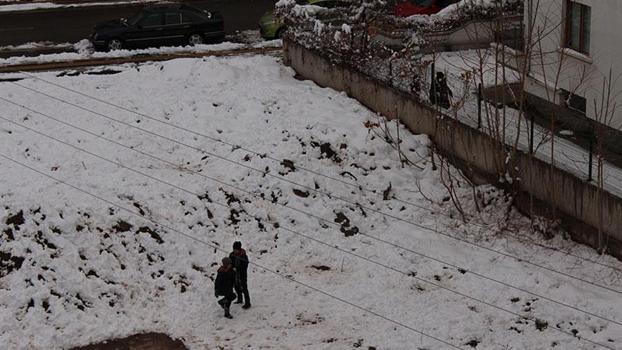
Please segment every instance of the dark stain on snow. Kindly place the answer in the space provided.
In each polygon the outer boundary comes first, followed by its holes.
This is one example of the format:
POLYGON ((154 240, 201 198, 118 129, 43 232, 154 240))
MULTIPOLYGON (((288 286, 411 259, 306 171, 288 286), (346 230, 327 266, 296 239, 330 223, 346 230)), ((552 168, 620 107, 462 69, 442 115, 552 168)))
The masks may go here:
POLYGON ((52 250, 56 250, 57 248, 54 244, 48 241, 47 238, 44 237, 43 232, 39 230, 35 235, 35 241, 39 244, 44 248, 47 248, 52 250))
POLYGON ((308 191, 304 191, 297 189, 294 188, 293 191, 294 194, 298 196, 303 198, 307 198, 308 197, 310 193, 308 191))
POLYGON ((20 269, 25 259, 24 257, 14 256, 9 252, 4 252, 0 251, 0 278, 4 277, 12 272, 20 269))
POLYGON ((140 204, 136 202, 134 202, 133 205, 135 207, 139 210, 140 215, 144 216, 145 214, 145 212, 140 204))
POLYGON ((341 231, 347 237, 349 237, 358 234, 359 230, 358 227, 354 226, 351 227, 350 221, 348 217, 344 214, 341 212, 336 212, 336 218, 333 220, 337 223, 341 224, 340 232, 341 231))
POLYGON ((163 244, 164 242, 160 235, 155 232, 154 230, 149 227, 145 226, 141 227, 136 231, 137 234, 142 233, 147 233, 159 244, 163 244))
POLYGON ((4 230, 3 233, 6 237, 7 242, 8 241, 10 241, 14 240, 14 237, 12 229, 9 227, 4 230))
POLYGON ((479 340, 475 339, 471 339, 471 340, 465 343, 464 345, 471 346, 469 347, 476 348, 480 342, 479 340))
POLYGON ((121 220, 119 220, 112 228, 118 233, 122 232, 126 232, 131 230, 133 226, 125 221, 121 220))
POLYGON ((538 331, 544 331, 547 327, 548 329, 548 322, 540 319, 536 319, 535 324, 536 329, 540 330, 538 331))
MULTIPOLYGON (((343 161, 342 160, 333 149, 330 143, 327 142, 320 145, 319 144, 321 156, 320 159, 325 158, 333 160, 336 163, 340 163, 343 161)), ((312 142, 311 144, 312 146, 317 145, 317 143, 312 142)))
POLYGON ((344 171, 339 174, 344 177, 346 176, 346 175, 352 178, 353 180, 358 181, 357 177, 352 174, 352 173, 348 171, 344 171))
POLYGON ((104 70, 90 71, 89 71, 84 74, 91 75, 112 75, 117 74, 123 72, 119 70, 107 69, 102 69, 104 70))
POLYGON ((234 195, 236 194, 230 193, 221 188, 218 189, 225 195, 225 196, 227 203, 227 205, 231 205, 232 203, 236 203, 236 202, 241 204, 241 200, 234 195))
POLYGON ((281 163, 280 164, 284 167, 288 169, 292 172, 296 171, 296 168, 293 161, 287 159, 283 159, 281 163))
POLYGON ((64 71, 58 74, 57 73, 57 77, 69 76, 71 77, 80 75, 81 73, 78 71, 72 70, 74 71, 64 71))
POLYGON ((391 199, 391 195, 392 185, 390 182, 388 186, 383 192, 383 200, 386 200, 384 201, 391 199))
POLYGON ((17 214, 11 215, 6 219, 5 223, 8 225, 13 225, 13 227, 17 230, 19 230, 19 227, 25 223, 25 222, 22 209, 17 214))

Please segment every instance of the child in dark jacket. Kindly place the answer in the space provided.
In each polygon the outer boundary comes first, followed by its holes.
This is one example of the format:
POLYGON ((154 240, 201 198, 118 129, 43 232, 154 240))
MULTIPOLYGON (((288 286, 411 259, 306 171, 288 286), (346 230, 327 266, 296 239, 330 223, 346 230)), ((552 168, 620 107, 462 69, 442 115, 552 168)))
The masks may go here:
POLYGON ((219 305, 223 308, 225 312, 224 316, 228 318, 233 318, 230 312, 230 306, 235 298, 235 295, 233 291, 235 283, 235 272, 230 258, 226 257, 222 259, 222 266, 219 267, 215 283, 215 295, 217 298, 221 296, 224 298, 218 301, 219 305))

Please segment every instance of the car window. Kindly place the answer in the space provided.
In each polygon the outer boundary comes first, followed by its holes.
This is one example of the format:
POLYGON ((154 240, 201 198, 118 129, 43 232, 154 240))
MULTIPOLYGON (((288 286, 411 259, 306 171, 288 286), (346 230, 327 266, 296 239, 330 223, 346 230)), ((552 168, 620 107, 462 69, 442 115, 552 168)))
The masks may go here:
POLYGON ((165 16, 165 25, 176 25, 181 24, 181 14, 179 13, 166 13, 165 16))
POLYGON ((136 25, 143 17, 142 13, 139 13, 133 16, 128 19, 128 23, 131 25, 136 25))
POLYGON ((150 14, 143 18, 140 22, 140 23, 143 27, 147 27, 158 26, 162 25, 162 18, 161 14, 150 14))
POLYGON ((189 12, 183 12, 182 15, 182 22, 185 23, 196 23, 203 22, 204 20, 202 17, 196 14, 189 12))

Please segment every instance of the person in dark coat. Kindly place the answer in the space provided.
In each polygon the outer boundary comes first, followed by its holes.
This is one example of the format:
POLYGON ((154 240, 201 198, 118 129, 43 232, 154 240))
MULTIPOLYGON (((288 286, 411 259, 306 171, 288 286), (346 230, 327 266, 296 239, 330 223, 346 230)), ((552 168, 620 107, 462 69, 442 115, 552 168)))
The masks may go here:
POLYGON ((218 299, 221 295, 223 298, 217 302, 224 309, 225 313, 224 316, 228 318, 233 318, 230 312, 230 306, 235 298, 235 295, 233 291, 235 283, 235 273, 231 259, 227 257, 222 259, 222 266, 219 267, 215 283, 215 295, 218 299))
POLYGON ((233 252, 231 252, 229 256, 233 263, 235 274, 235 289, 237 296, 236 304, 245 303, 242 307, 243 309, 247 309, 251 307, 250 298, 247 285, 247 272, 249 261, 246 252, 242 247, 241 242, 237 241, 233 245, 233 252))
POLYGON ((453 96, 453 93, 448 85, 447 80, 445 74, 441 72, 437 72, 435 79, 432 80, 430 90, 430 102, 441 107, 446 109, 450 107, 451 103, 450 101, 453 96))

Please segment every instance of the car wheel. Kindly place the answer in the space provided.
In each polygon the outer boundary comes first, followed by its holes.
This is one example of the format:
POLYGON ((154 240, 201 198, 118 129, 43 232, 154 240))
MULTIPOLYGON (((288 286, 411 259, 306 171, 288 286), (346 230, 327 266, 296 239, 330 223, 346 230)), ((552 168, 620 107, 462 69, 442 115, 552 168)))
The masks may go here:
POLYGON ((108 41, 108 45, 107 46, 109 50, 119 50, 123 48, 123 43, 118 39, 112 39, 108 41))
POLYGON ((194 46, 195 45, 199 45, 203 43, 204 42, 203 37, 199 34, 193 34, 189 36, 188 41, 189 44, 194 46))

